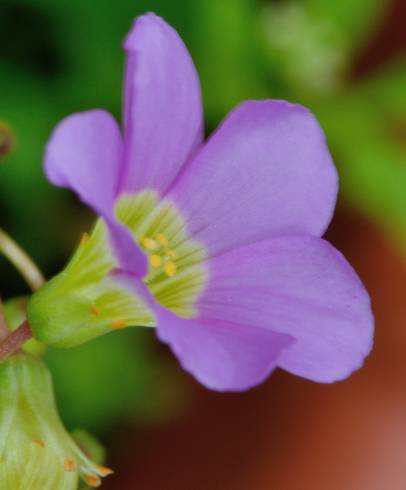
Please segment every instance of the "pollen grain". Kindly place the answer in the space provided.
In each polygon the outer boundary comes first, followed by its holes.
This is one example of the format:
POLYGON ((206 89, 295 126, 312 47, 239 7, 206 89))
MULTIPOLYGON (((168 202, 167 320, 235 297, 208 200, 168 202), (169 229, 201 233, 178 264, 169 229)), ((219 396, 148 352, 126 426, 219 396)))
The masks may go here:
POLYGON ((92 305, 90 309, 90 311, 91 315, 96 317, 100 315, 100 311, 98 307, 96 305, 92 305))
POLYGON ((172 277, 176 274, 177 268, 175 262, 171 261, 169 261, 165 263, 164 269, 167 276, 172 277))
POLYGON ((167 237, 162 233, 158 233, 156 236, 156 240, 164 247, 168 247, 169 242, 168 241, 167 237))
POLYGON ((149 257, 149 261, 152 267, 156 268, 160 266, 162 260, 160 256, 156 254, 154 254, 149 257))
POLYGON ((100 466, 100 465, 96 467, 99 473, 103 476, 107 476, 113 474, 114 472, 111 468, 104 466, 100 466))
POLYGON ((84 246, 89 240, 90 237, 88 233, 86 232, 84 233, 83 233, 80 239, 80 246, 84 246))
POLYGON ((64 469, 69 472, 73 472, 76 471, 76 462, 73 460, 68 458, 64 460, 64 469))
POLYGON ((127 323, 125 321, 121 320, 115 320, 114 322, 113 320, 112 327, 115 329, 122 329, 126 327, 127 327, 127 323))
POLYGON ((156 250, 159 246, 156 240, 146 237, 142 240, 142 244, 147 250, 152 251, 156 250))
POLYGON ((45 448, 45 442, 41 439, 37 439, 32 441, 33 443, 34 444, 41 448, 45 448))
POLYGON ((84 479, 86 483, 95 488, 100 487, 101 483, 101 482, 100 478, 96 475, 92 474, 86 474, 88 475, 84 475, 83 479, 84 479))

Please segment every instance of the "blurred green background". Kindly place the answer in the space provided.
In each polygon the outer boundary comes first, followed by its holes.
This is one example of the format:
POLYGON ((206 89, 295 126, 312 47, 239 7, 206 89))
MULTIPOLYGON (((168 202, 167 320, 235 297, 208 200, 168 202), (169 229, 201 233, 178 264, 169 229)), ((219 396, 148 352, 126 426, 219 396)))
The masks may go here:
MULTIPOLYGON (((370 63, 360 63, 368 46, 380 30, 394 7, 394 2, 381 0, 98 0, 0 0, 0 121, 6 122, 14 136, 14 149, 9 155, 0 159, 0 226, 9 232, 38 262, 48 277, 60 270, 84 231, 90 228, 93 217, 70 193, 52 187, 46 182, 42 170, 42 155, 50 131, 61 118, 73 112, 99 107, 108 109, 120 120, 122 100, 123 53, 121 43, 135 16, 152 10, 162 16, 178 30, 191 52, 201 79, 206 114, 207 134, 211 132, 230 109, 242 100, 260 98, 283 98, 306 105, 316 114, 325 131, 341 177, 340 201, 346 208, 367 217, 389 240, 400 257, 406 257, 406 62, 404 52, 370 63)), ((150 332, 132 330, 111 335, 79 348, 64 352, 49 350, 46 357, 54 374, 58 399, 64 419, 70 428, 83 427, 105 438, 112 428, 125 422, 139 426, 171 420, 182 412, 189 396, 176 366, 157 344, 150 332)), ((7 299, 27 292, 24 284, 7 262, 0 257, 0 292, 7 299)))

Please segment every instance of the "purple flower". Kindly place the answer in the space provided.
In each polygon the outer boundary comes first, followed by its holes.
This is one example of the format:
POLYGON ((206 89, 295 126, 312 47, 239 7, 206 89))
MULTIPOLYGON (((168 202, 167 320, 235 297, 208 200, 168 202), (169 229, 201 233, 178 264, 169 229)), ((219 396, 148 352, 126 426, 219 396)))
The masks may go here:
POLYGON ((159 17, 149 14, 137 19, 124 44, 127 54, 123 137, 111 114, 98 110, 72 115, 59 125, 52 136, 46 152, 46 174, 55 185, 71 188, 103 218, 109 229, 110 242, 119 271, 114 276, 150 309, 159 339, 169 344, 184 368, 206 386, 218 390, 244 390, 261 382, 277 367, 318 382, 331 382, 344 378, 361 365, 372 346, 373 322, 368 295, 354 271, 341 254, 321 238, 332 217, 337 195, 337 175, 321 129, 313 115, 304 107, 277 100, 246 101, 234 109, 207 142, 203 142, 203 119, 199 81, 190 56, 176 32, 159 17))

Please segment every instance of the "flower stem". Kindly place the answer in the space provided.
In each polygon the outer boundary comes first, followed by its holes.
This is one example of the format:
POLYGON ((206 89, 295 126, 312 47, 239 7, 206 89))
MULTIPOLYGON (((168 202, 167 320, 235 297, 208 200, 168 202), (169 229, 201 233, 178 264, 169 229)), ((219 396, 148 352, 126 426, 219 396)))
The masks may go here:
POLYGON ((3 305, 1 299, 0 300, 0 341, 2 341, 9 335, 10 331, 8 327, 4 312, 3 305))
POLYGON ((3 360, 19 350, 22 345, 32 337, 32 333, 29 325, 27 321, 24 321, 17 329, 8 335, 2 343, 0 343, 0 361, 3 360))
POLYGON ((0 230, 0 252, 15 266, 32 290, 35 291, 43 285, 45 281, 43 276, 39 269, 33 261, 10 236, 1 229, 0 230))

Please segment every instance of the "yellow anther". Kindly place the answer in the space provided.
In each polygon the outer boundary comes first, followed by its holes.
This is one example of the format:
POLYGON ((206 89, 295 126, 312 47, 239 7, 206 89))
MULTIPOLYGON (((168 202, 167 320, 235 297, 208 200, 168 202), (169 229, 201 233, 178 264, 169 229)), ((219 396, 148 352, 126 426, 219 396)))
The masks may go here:
POLYGON ((88 241, 90 237, 88 233, 86 232, 84 233, 83 233, 80 239, 80 246, 84 246, 88 241))
POLYGON ((121 320, 116 320, 112 322, 112 327, 116 329, 121 329, 127 327, 127 323, 125 321, 121 320))
POLYGON ((158 240, 158 241, 162 246, 167 247, 168 245, 168 241, 166 237, 163 233, 158 233, 156 236, 156 240, 158 240))
POLYGON ((142 239, 142 244, 144 247, 145 248, 150 251, 153 251, 157 249, 159 245, 156 240, 151 239, 151 238, 146 237, 142 239))
POLYGON ((90 312, 92 316, 98 316, 100 315, 100 311, 99 309, 96 305, 92 305, 90 309, 90 312))
POLYGON ((177 255, 175 251, 173 250, 168 250, 166 253, 168 257, 170 257, 172 259, 176 259, 177 257, 177 255))
POLYGON ((152 267, 156 268, 160 266, 162 260, 160 256, 156 254, 154 254, 149 257, 149 261, 152 267))
POLYGON ((113 470, 107 467, 103 466, 98 466, 96 467, 99 473, 103 476, 107 476, 113 474, 114 472, 113 470))
POLYGON ((38 439, 31 441, 36 445, 41 448, 45 448, 45 442, 41 439, 38 439))
POLYGON ((83 478, 87 484, 95 488, 100 487, 101 483, 101 482, 100 478, 96 475, 92 474, 88 474, 83 476, 83 478))
POLYGON ((65 459, 64 462, 64 469, 69 472, 73 472, 76 471, 76 464, 74 460, 70 459, 65 459))
POLYGON ((165 263, 164 269, 166 274, 170 277, 174 276, 176 273, 177 268, 175 262, 171 261, 169 261, 165 263))

